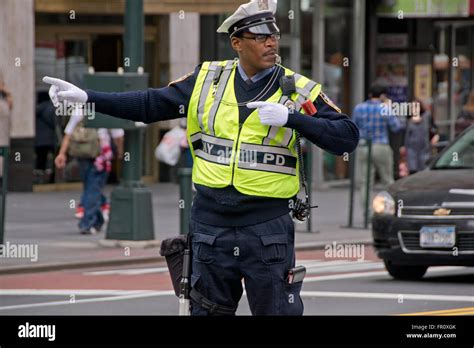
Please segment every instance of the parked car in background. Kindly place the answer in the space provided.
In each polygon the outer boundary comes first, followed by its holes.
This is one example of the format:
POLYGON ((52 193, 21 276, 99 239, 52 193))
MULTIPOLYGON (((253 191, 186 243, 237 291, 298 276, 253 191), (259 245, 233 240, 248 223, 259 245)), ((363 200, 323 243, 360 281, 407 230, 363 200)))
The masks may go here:
POLYGON ((427 169, 396 181, 385 191, 378 193, 373 200, 372 232, 376 254, 383 260, 390 275, 398 279, 421 279, 430 266, 452 265, 457 266, 474 266, 474 126, 471 126, 462 133, 431 162, 427 169))

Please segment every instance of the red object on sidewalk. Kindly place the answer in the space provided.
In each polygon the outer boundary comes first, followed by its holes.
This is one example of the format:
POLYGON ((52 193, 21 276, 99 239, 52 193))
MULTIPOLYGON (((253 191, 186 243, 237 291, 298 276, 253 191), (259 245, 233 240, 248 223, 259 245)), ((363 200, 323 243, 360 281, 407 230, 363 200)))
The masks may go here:
POLYGON ((302 104, 302 108, 303 108, 306 114, 306 115, 313 116, 317 113, 317 110, 312 101, 308 99, 302 104))

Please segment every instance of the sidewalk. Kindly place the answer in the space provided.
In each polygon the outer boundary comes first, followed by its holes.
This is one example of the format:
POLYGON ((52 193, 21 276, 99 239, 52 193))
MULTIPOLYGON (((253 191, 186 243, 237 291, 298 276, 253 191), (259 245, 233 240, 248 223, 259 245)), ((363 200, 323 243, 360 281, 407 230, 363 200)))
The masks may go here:
MULTIPOLYGON (((81 191, 68 191, 70 192, 22 193, 9 193, 7 198, 5 236, 5 243, 38 245, 38 260, 34 262, 28 258, 0 258, 0 274, 41 271, 57 269, 91 267, 132 263, 156 262, 163 259, 159 256, 159 249, 157 245, 147 248, 103 247, 99 245, 99 241, 105 239, 105 230, 96 236, 86 236, 78 234, 77 221, 74 217, 74 209, 69 208, 71 200, 79 201, 81 191)), ((347 188, 334 188, 326 191, 314 191, 313 196, 313 203, 320 206, 312 212, 313 220, 311 233, 306 232, 306 224, 296 224, 296 246, 298 250, 320 248, 334 242, 371 243, 370 230, 342 228, 347 224, 349 192, 347 188)), ((179 188, 177 184, 155 184, 150 186, 153 197, 155 239, 162 240, 179 234, 179 188)), ((356 195, 354 210, 354 226, 362 226, 362 214, 356 195)), ((113 187, 107 187, 109 194, 113 187)))

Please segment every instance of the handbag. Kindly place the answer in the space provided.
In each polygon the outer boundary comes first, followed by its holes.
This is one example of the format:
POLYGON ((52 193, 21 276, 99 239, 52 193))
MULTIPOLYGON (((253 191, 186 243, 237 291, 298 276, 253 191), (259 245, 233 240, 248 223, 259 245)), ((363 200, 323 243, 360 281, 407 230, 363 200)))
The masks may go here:
POLYGON ((186 137, 186 130, 180 127, 181 126, 176 126, 165 134, 162 140, 155 150, 155 156, 158 160, 163 162, 171 166, 177 165, 181 154, 181 144, 183 137, 186 137))

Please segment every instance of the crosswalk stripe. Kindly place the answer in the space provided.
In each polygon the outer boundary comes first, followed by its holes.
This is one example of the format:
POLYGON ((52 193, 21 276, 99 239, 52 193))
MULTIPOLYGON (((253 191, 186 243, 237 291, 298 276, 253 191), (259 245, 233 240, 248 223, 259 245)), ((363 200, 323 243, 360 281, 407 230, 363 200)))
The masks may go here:
POLYGON ((383 269, 384 265, 380 263, 381 264, 351 264, 336 266, 332 266, 315 268, 311 268, 307 270, 307 274, 313 274, 331 272, 349 272, 376 269, 383 269))
POLYGON ((138 275, 154 273, 161 273, 168 272, 168 268, 166 267, 159 267, 157 268, 151 268, 129 269, 118 269, 114 270, 100 271, 85 272, 82 274, 87 275, 97 276, 104 275, 138 275))
MULTIPOLYGON (((363 261, 356 261, 340 260, 336 261, 314 260, 307 261, 303 260, 295 263, 304 265, 307 269, 307 274, 315 274, 328 272, 366 270, 383 268, 383 264, 381 262, 363 261)), ((168 272, 168 267, 160 267, 158 268, 123 269, 121 269, 102 271, 84 272, 83 274, 92 276, 111 275, 139 275, 157 273, 163 273, 168 272)))
POLYGON ((106 302, 145 298, 149 297, 166 296, 175 296, 175 292, 171 290, 169 291, 145 291, 137 293, 133 293, 126 295, 115 296, 86 299, 81 299, 75 300, 73 304, 69 301, 54 301, 38 303, 23 304, 17 305, 13 305, 0 307, 0 311, 10 310, 15 309, 21 309, 41 307, 71 305, 69 306, 73 306, 82 303, 106 302))
POLYGON ((80 296, 103 296, 122 295, 126 295, 146 292, 152 290, 119 290, 89 289, 0 289, 0 296, 69 296, 73 295, 80 296))
POLYGON ((404 300, 438 301, 467 302, 474 302, 474 296, 441 295, 417 294, 407 294, 385 293, 378 293, 356 292, 343 292, 321 291, 302 291, 301 294, 302 297, 324 297, 347 298, 354 298, 398 300, 402 296, 404 300))
MULTIPOLYGON (((306 283, 313 282, 317 282, 329 280, 338 280, 345 279, 360 278, 382 276, 386 276, 390 277, 387 271, 383 270, 383 271, 356 272, 351 273, 337 274, 309 277, 305 278, 304 281, 306 283)), ((427 275, 428 276, 438 273, 449 271, 456 271, 463 268, 455 266, 442 266, 438 267, 434 267, 429 269, 427 275)))
MULTIPOLYGON (((385 269, 383 263, 379 261, 363 260, 364 261, 350 260, 334 260, 313 259, 309 260, 297 260, 295 265, 302 265, 306 267, 308 275, 324 273, 343 273, 366 271, 373 271, 385 269)), ((167 273, 169 268, 165 267, 154 267, 152 268, 120 269, 100 271, 84 272, 83 275, 92 276, 115 275, 137 275, 167 273)), ((437 267, 435 268, 430 268, 430 272, 434 270, 437 271, 452 269, 452 267, 437 267)), ((383 272, 378 275, 385 275, 387 272, 383 272)), ((317 280, 309 279, 309 281, 319 281, 317 280)))
MULTIPOLYGON (((299 260, 295 263, 303 265, 307 268, 307 273, 312 274, 326 272, 334 270, 352 270, 375 269, 381 268, 383 267, 381 262, 366 261, 338 260, 310 259, 312 260, 299 260)), ((119 269, 99 271, 84 272, 83 275, 92 276, 117 275, 138 275, 169 272, 167 267, 154 267, 152 268, 119 269)))

